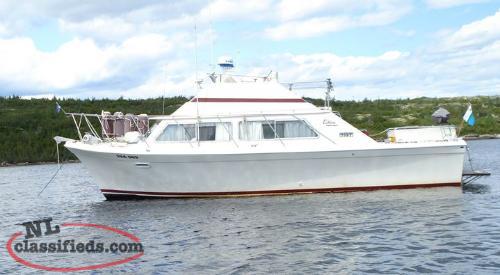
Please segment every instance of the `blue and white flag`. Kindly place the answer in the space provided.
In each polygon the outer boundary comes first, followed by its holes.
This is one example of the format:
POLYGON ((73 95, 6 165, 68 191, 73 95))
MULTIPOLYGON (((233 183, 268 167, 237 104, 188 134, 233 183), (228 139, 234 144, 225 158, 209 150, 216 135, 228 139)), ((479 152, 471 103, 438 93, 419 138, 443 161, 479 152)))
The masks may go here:
POLYGON ((475 118, 472 111, 472 107, 470 103, 468 107, 468 108, 463 117, 463 120, 466 122, 471 126, 473 126, 475 123, 475 118))
POLYGON ((60 104, 56 102, 56 110, 55 108, 56 113, 59 113, 62 109, 63 108, 59 105, 60 104))

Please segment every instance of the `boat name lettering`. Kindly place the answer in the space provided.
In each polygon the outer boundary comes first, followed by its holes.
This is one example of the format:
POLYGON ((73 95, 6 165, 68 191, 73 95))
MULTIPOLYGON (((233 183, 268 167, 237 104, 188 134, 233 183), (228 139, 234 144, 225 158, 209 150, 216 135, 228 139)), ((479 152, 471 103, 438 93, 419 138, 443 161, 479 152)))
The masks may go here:
POLYGON ((337 126, 336 122, 332 120, 326 119, 324 119, 323 122, 324 125, 329 126, 337 126))
POLYGON ((353 132, 340 132, 339 135, 339 137, 353 137, 353 132))
POLYGON ((138 159, 138 156, 134 155, 130 155, 116 154, 117 159, 118 158, 131 159, 138 159))

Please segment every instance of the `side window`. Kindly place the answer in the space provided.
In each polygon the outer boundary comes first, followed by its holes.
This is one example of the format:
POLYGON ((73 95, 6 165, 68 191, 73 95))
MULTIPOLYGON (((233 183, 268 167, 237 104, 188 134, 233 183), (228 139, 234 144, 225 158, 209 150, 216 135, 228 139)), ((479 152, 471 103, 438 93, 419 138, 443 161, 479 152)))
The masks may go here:
MULTIPOLYGON (((171 124, 166 127, 162 134, 158 135, 157 141, 197 141, 196 128, 196 124, 171 124)), ((230 123, 222 122, 224 123, 199 123, 199 141, 229 141, 230 139, 232 128, 230 123)))
POLYGON ((231 139, 232 131, 232 124, 229 122, 217 122, 215 123, 200 123, 199 127, 200 141, 228 141, 231 139))
POLYGON ((160 136, 158 136, 157 140, 160 141, 187 141, 194 140, 196 139, 196 135, 195 124, 171 124, 173 125, 168 125, 160 136))
POLYGON ((276 124, 277 133, 280 137, 289 138, 313 137, 317 137, 317 133, 312 130, 304 121, 298 120, 296 121, 277 121, 276 124))
POLYGON ((287 138, 294 138, 317 137, 317 133, 312 130, 305 122, 300 120, 294 121, 262 121, 240 122, 240 127, 239 136, 241 140, 255 140, 264 139, 287 138))
POLYGON ((200 134, 199 140, 201 141, 205 141, 216 140, 216 126, 209 126, 200 124, 199 131, 199 136, 200 134))
POLYGON ((262 124, 262 138, 267 139, 274 139, 275 137, 274 129, 272 127, 273 124, 271 124, 272 122, 268 122, 270 123, 270 125, 266 123, 264 124, 262 124))
POLYGON ((288 137, 290 137, 285 135, 285 130, 287 127, 288 123, 282 122, 277 121, 276 123, 275 121, 275 129, 277 137, 281 138, 288 137))

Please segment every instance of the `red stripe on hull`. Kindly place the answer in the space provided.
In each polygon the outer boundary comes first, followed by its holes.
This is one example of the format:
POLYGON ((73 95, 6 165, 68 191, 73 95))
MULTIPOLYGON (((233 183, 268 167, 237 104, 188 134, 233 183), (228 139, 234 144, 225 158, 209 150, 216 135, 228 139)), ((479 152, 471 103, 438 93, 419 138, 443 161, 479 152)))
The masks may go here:
POLYGON ((224 103, 301 103, 306 102, 302 99, 300 98, 194 98, 190 101, 195 102, 203 102, 224 103))
POLYGON ((458 182, 454 182, 452 183, 420 184, 402 185, 380 186, 355 187, 335 188, 305 189, 270 190, 254 191, 214 192, 154 192, 134 191, 107 189, 101 189, 101 191, 105 196, 110 195, 118 197, 122 195, 127 196, 144 196, 159 197, 182 198, 209 197, 221 197, 244 196, 278 195, 311 193, 338 193, 362 191, 389 190, 394 189, 430 188, 435 187, 447 187, 451 186, 460 187, 462 183, 458 182))

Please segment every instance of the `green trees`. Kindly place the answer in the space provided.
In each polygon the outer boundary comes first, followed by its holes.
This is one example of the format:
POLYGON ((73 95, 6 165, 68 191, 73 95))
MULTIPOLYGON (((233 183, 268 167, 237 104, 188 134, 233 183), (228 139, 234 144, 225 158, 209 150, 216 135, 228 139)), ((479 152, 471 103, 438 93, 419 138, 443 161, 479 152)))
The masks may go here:
MULTIPOLYGON (((118 111, 134 113, 162 114, 162 98, 139 100, 130 100, 120 99, 116 100, 104 99, 88 99, 84 100, 76 99, 37 99, 25 100, 14 96, 9 97, 0 97, 0 163, 21 163, 26 162, 30 163, 56 161, 55 143, 52 138, 57 135, 73 138, 77 138, 77 134, 72 120, 68 118, 62 113, 55 113, 56 100, 68 112, 100 113, 103 109, 111 112, 118 111)), ((184 97, 174 97, 165 99, 165 111, 168 115, 189 99, 184 97)), ((67 150, 61 150, 62 159, 67 160, 76 158, 67 150)))
MULTIPOLYGON (((451 113, 450 123, 459 125, 468 103, 472 103, 477 125, 473 127, 465 125, 461 134, 500 134, 500 97, 491 97, 479 96, 468 98, 463 97, 449 98, 418 98, 414 99, 346 101, 331 101, 332 109, 340 112, 343 118, 358 128, 367 129, 372 135, 390 127, 413 125, 432 125, 431 113, 441 105, 451 113)), ((55 111, 56 99, 37 99, 25 100, 15 96, 9 97, 0 97, 0 163, 41 162, 56 160, 55 149, 55 144, 52 138, 57 135, 73 138, 78 138, 72 120, 55 111)), ((116 100, 104 99, 57 99, 66 112, 100 113, 102 109, 112 112, 162 114, 162 98, 131 100, 121 98, 116 100)), ((189 99, 185 97, 172 97, 165 99, 165 114, 170 114, 189 99)), ((68 150, 61 150, 63 161, 75 158, 68 150)), ((321 99, 304 98, 309 102, 322 107, 325 102, 321 99)))

